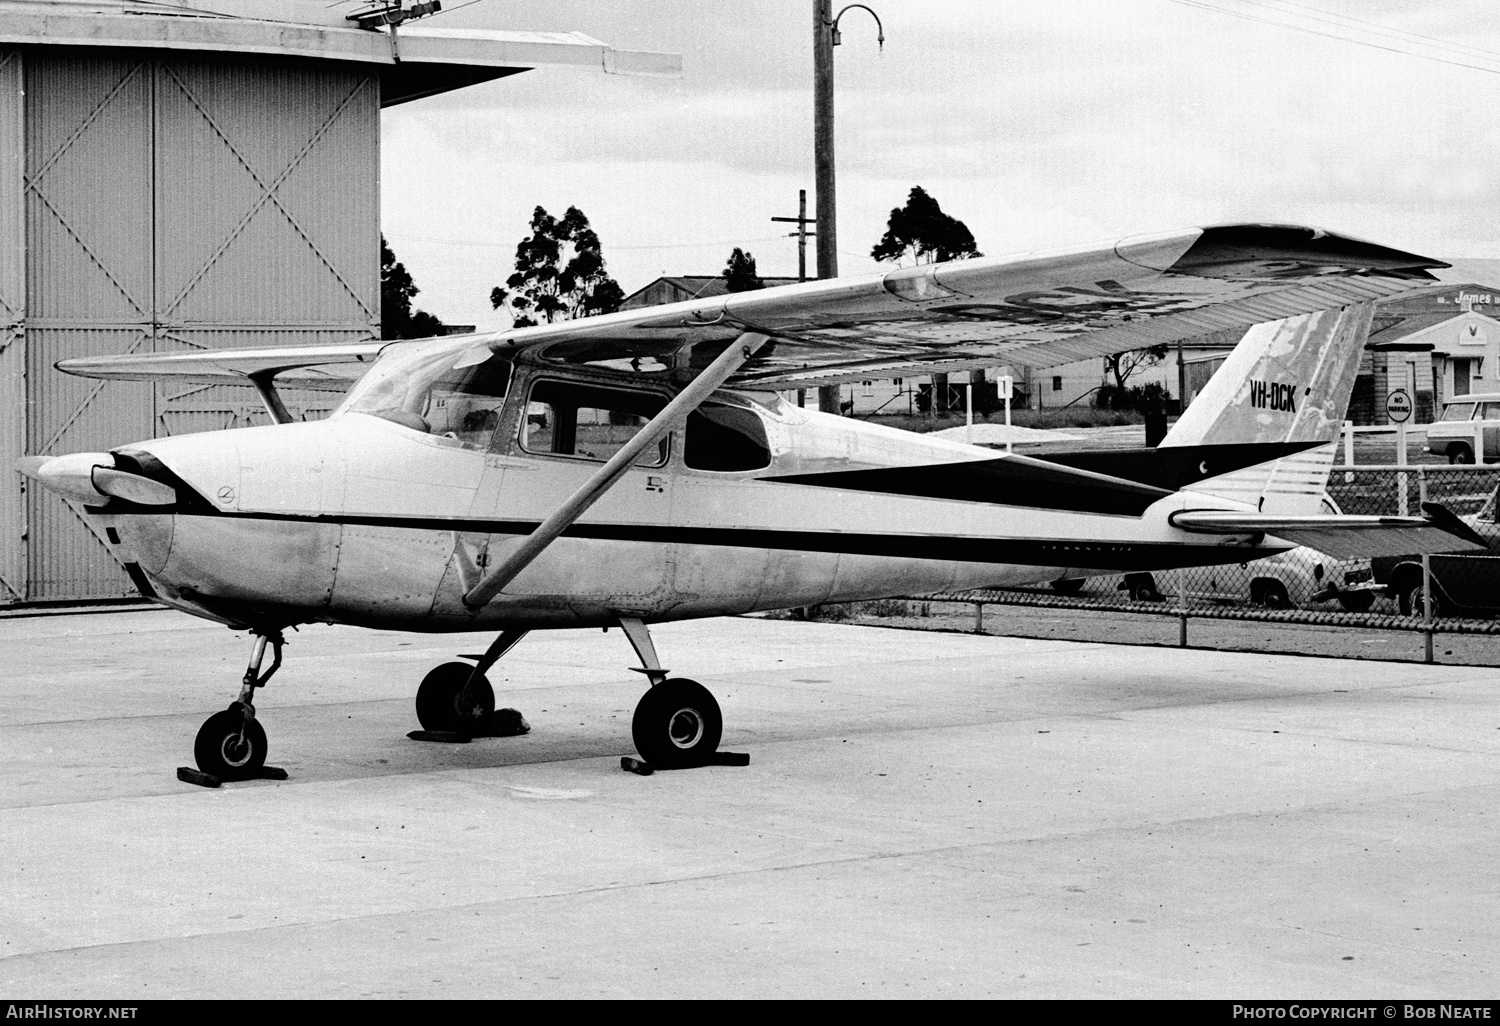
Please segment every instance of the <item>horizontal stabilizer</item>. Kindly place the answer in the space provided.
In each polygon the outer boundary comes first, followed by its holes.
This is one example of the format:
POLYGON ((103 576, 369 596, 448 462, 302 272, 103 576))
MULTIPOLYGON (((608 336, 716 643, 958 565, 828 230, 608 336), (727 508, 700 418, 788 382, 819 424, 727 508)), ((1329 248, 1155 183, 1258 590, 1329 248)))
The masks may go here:
POLYGON ((1449 511, 1435 504, 1424 504, 1425 517, 1398 517, 1335 515, 1291 516, 1212 510, 1186 510, 1171 515, 1171 524, 1187 532, 1207 534, 1269 534, 1294 544, 1308 546, 1337 559, 1464 552, 1488 549, 1482 538, 1449 511))

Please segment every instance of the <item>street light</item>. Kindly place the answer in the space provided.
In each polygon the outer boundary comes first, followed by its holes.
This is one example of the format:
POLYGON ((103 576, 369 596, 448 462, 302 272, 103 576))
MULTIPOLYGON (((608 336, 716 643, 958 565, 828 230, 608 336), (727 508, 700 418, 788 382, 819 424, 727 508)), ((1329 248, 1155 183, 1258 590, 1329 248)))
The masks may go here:
MULTIPOLYGON (((836 195, 834 149, 834 103, 832 47, 842 42, 837 23, 850 9, 857 8, 867 11, 876 20, 879 47, 883 53, 884 34, 880 20, 872 9, 861 3, 846 5, 836 16, 832 16, 832 0, 814 0, 815 154, 815 173, 817 241, 817 275, 820 279, 837 277, 836 195)), ((839 386, 819 387, 819 410, 839 414, 839 386)))

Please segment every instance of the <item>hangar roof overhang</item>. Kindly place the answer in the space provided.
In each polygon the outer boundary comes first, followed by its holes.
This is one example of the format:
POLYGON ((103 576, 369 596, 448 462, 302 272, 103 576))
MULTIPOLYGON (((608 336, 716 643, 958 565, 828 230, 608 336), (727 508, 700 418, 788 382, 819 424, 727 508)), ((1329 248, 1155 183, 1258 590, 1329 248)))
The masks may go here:
POLYGON ((681 55, 617 49, 581 33, 474 30, 403 26, 394 34, 355 27, 337 10, 330 12, 334 23, 312 23, 303 14, 316 6, 258 6, 240 1, 234 9, 296 13, 302 20, 237 16, 222 2, 199 0, 191 5, 69 0, 0 0, 0 44, 150 49, 271 55, 381 65, 383 107, 545 66, 593 67, 612 74, 675 77, 681 74, 681 55))

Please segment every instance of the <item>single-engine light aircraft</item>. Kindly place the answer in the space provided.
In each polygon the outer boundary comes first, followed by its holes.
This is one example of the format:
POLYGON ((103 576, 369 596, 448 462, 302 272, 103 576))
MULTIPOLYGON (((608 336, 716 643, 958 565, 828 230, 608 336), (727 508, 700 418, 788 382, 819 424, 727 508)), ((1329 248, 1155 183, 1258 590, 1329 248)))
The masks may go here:
POLYGON ((423 340, 70 359, 59 370, 97 378, 253 385, 275 424, 132 442, 104 452, 25 457, 17 469, 76 505, 147 597, 253 634, 253 652, 236 702, 204 723, 194 748, 200 770, 229 780, 258 773, 268 748, 253 698, 280 664, 284 629, 312 621, 427 632, 496 631, 486 653, 435 667, 416 691, 417 719, 426 730, 479 733, 495 709, 487 671, 531 629, 621 626, 650 684, 633 714, 632 740, 649 765, 677 769, 709 761, 722 738, 721 709, 705 687, 662 669, 648 632, 651 623, 898 595, 1244 561, 1305 544, 1337 557, 1466 550, 1483 544, 1441 506, 1409 519, 1319 515, 1319 505, 1376 300, 1429 280, 1440 262, 1321 230, 1281 225, 1230 225, 1129 239, 1104 247, 923 265, 493 333, 423 340), (1010 365, 1042 368, 1230 329, 1245 329, 1241 342, 1158 448, 1026 458, 801 409, 777 391, 894 375, 1010 365), (326 420, 293 423, 277 388, 333 381, 348 392, 326 420))

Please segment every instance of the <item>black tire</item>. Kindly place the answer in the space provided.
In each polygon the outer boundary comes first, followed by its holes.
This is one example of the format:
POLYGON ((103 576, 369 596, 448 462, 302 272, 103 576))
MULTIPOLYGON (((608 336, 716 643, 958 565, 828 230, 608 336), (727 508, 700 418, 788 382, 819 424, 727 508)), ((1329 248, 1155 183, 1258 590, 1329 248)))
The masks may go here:
POLYGON ((425 730, 465 733, 478 730, 487 724, 495 709, 494 692, 487 678, 481 677, 473 690, 469 709, 460 708, 460 698, 473 667, 467 663, 452 662, 440 665, 426 675, 419 687, 416 698, 416 711, 419 722, 425 730))
POLYGON ((1337 597, 1339 604, 1345 611, 1357 613, 1369 612, 1373 605, 1374 599, 1373 593, 1367 590, 1359 591, 1340 592, 1337 597))
POLYGON ((1262 583, 1259 589, 1260 593, 1259 603, 1267 609, 1288 609, 1292 607, 1290 598, 1284 586, 1280 581, 1269 580, 1262 583))
POLYGON ((687 679, 670 679, 652 687, 642 697, 635 710, 632 726, 632 736, 639 754, 652 767, 660 769, 677 769, 701 766, 716 752, 722 736, 722 715, 715 697, 699 683, 687 679))
POLYGON ((1147 602, 1158 602, 1162 600, 1162 596, 1155 584, 1153 576, 1148 573, 1126 575, 1127 595, 1132 601, 1147 602))
MULTIPOLYGON (((1404 591, 1399 601, 1400 608, 1403 614, 1418 618, 1423 618, 1425 614, 1425 604, 1422 584, 1420 582, 1404 591)), ((1443 604, 1435 586, 1432 591, 1432 618, 1436 619, 1444 615, 1443 604)))
POLYGON ((1448 456, 1450 464, 1471 464, 1475 462, 1473 449, 1469 446, 1461 443, 1450 446, 1448 456))
POLYGON ((201 727, 194 744, 194 755, 198 768, 203 772, 228 781, 250 779, 258 775, 265 762, 268 747, 266 734, 258 720, 252 719, 247 723, 237 704, 229 709, 209 717, 201 727))
POLYGON ((1073 579, 1062 579, 1049 582, 1049 587, 1055 592, 1062 595, 1076 595, 1083 589, 1084 581, 1081 577, 1073 579))

